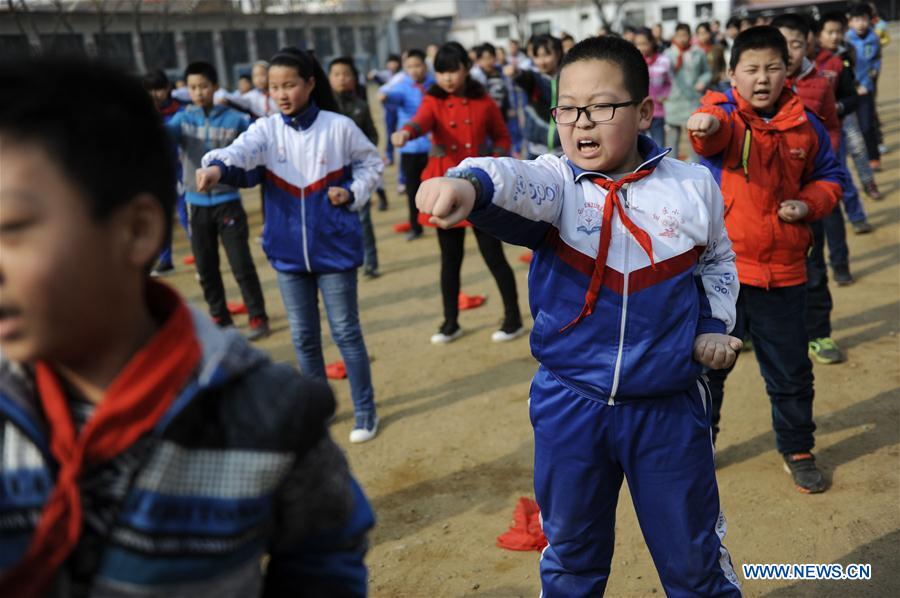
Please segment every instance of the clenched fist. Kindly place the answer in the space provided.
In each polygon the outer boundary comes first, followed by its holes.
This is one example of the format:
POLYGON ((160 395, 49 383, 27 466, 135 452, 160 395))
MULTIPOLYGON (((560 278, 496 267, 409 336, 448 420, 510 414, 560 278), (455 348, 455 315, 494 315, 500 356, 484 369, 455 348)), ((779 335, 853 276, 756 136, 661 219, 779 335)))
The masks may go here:
POLYGON ((741 350, 743 344, 741 340, 726 334, 710 333, 705 333, 697 336, 694 342, 693 358, 708 368, 716 370, 730 367, 736 360, 737 352, 741 350))
POLYGON ((720 122, 712 115, 704 113, 696 113, 691 116, 687 122, 687 129, 694 137, 701 138, 714 134, 720 127, 720 122))
POLYGON ((410 137, 410 132, 404 129, 400 129, 395 132, 391 135, 391 141, 394 146, 398 148, 402 147, 409 141, 410 137))
POLYGON ((340 206, 350 202, 350 193, 345 188, 339 187, 329 187, 327 194, 330 202, 335 206, 340 206))
POLYGON ((429 220, 434 225, 447 229, 465 220, 473 209, 476 198, 475 186, 465 179, 444 177, 428 179, 422 183, 416 196, 416 205, 420 212, 431 216, 429 220))
POLYGON ((809 209, 805 202, 798 200, 791 199, 782 202, 777 213, 780 219, 790 223, 800 221, 808 215, 809 209))
POLYGON ((221 180, 222 172, 220 168, 216 166, 211 167, 201 168, 196 170, 195 175, 197 190, 199 192, 205 192, 210 190, 221 180))

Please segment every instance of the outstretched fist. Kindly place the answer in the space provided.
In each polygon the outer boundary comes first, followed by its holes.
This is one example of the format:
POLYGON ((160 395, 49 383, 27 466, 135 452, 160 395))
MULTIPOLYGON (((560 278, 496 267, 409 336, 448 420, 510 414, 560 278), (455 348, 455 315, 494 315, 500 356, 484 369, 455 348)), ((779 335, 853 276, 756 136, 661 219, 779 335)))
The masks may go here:
POLYGON ((720 127, 720 121, 710 114, 700 112, 692 115, 687 122, 687 129, 689 133, 698 138, 702 138, 714 134, 720 127))
POLYGON ((431 216, 429 222, 441 228, 450 228, 466 219, 473 209, 476 198, 476 189, 468 180, 456 178, 442 177, 425 180, 420 186, 416 198, 416 205, 420 212, 431 216))
POLYGON ((410 132, 404 129, 401 129, 394 132, 391 136, 391 141, 394 146, 398 148, 402 147, 409 141, 410 137, 410 132))
POLYGON ((742 340, 726 334, 710 333, 702 333, 695 338, 694 345, 693 358, 708 368, 716 370, 728 368, 735 362, 737 354, 743 346, 742 340))
POLYGON ((205 192, 210 190, 221 180, 222 172, 220 168, 216 166, 197 169, 195 174, 197 190, 199 192, 205 192))

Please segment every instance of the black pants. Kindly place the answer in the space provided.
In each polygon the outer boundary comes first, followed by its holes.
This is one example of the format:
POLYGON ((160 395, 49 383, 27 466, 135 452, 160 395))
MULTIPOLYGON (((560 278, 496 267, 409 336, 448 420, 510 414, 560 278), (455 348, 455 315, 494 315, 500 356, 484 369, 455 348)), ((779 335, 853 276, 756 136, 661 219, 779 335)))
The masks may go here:
POLYGON ((209 307, 211 316, 222 324, 231 323, 231 318, 227 306, 224 287, 219 267, 219 236, 224 246, 226 255, 248 311, 250 318, 266 317, 264 299, 259 279, 251 255, 248 242, 248 227, 247 216, 239 199, 212 206, 190 205, 191 244, 205 299, 209 307))
MULTIPOLYGON (((778 451, 783 454, 806 452, 813 448, 815 427, 812 411, 814 393, 812 365, 808 356, 807 330, 805 325, 806 285, 764 289, 741 284, 737 307, 736 325, 732 334, 742 339, 749 333, 771 405, 771 410, 778 451)), ((712 403, 712 422, 714 437, 717 432, 724 392, 724 383, 733 366, 726 370, 712 370, 708 374, 712 403)))
MULTIPOLYGON (((453 328, 458 324, 458 297, 460 290, 460 275, 464 254, 465 228, 461 227, 447 230, 441 229, 437 230, 441 254, 441 288, 445 323, 453 328)), ((502 242, 487 233, 473 227, 480 252, 496 282, 501 294, 504 306, 504 324, 514 325, 521 324, 521 316, 519 308, 516 284, 513 272, 505 257, 502 242)))
POLYGON ((415 198, 421 183, 421 175, 427 164, 428 160, 428 153, 401 153, 400 168, 404 176, 406 188, 409 210, 409 220, 412 230, 419 233, 422 233, 422 227, 418 220, 419 211, 416 207, 415 198))
MULTIPOLYGON (((825 235, 823 221, 817 221, 810 224, 813 235, 813 247, 806 260, 807 278, 806 324, 808 340, 830 337, 831 333, 831 326, 830 317, 833 306, 833 302, 828 285, 828 276, 824 253, 825 235)), ((836 206, 837 211, 840 212, 840 206, 836 206)))

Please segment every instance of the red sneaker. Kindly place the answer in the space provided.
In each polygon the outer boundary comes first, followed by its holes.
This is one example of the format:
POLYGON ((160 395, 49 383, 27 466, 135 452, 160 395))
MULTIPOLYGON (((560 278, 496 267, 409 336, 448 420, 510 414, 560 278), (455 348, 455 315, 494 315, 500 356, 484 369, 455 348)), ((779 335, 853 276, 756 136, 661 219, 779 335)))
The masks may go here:
POLYGON ((242 302, 227 302, 227 308, 230 314, 235 315, 244 314, 248 313, 246 305, 242 302))
POLYGON ((255 317, 249 319, 249 332, 247 335, 247 340, 254 341, 267 337, 270 333, 270 329, 268 324, 268 320, 264 317, 255 317))
POLYGON ((184 265, 193 265, 195 262, 195 258, 193 255, 189 255, 185 257, 183 261, 184 265))

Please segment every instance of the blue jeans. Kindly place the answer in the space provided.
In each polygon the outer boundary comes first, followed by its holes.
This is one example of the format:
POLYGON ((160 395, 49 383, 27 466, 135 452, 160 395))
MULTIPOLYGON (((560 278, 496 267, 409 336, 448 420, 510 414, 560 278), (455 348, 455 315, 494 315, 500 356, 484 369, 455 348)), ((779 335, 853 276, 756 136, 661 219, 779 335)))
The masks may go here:
MULTIPOLYGON (((847 135, 844 129, 842 128, 838 153, 838 159, 842 173, 842 187, 843 191, 842 200, 848 219, 852 222, 860 222, 866 220, 866 214, 864 209, 857 189, 847 166, 847 135)), ((828 237, 829 245, 833 244, 830 234, 828 237)), ((867 162, 866 168, 870 168, 867 162)))
POLYGON ((664 117, 653 117, 649 130, 647 132, 648 136, 661 148, 665 147, 665 122, 664 117))
POLYGON ((384 112, 386 136, 387 137, 385 153, 388 159, 388 164, 391 165, 394 163, 395 149, 390 137, 397 129, 399 119, 397 109, 390 107, 386 107, 384 112))
POLYGON ((364 268, 366 272, 373 272, 378 270, 378 259, 375 236, 371 216, 371 200, 359 211, 359 218, 362 225, 363 235, 364 257, 364 268))
MULTIPOLYGON (((185 198, 183 193, 179 193, 176 198, 176 202, 175 206, 181 224, 190 238, 190 229, 185 198)), ((170 229, 158 258, 159 264, 172 264, 172 233, 170 229)))
POLYGON ((326 380, 325 364, 322 348, 318 294, 320 290, 323 298, 333 340, 339 349, 345 364, 349 380, 357 425, 362 425, 375 415, 375 404, 368 353, 364 341, 358 315, 357 288, 357 271, 353 270, 333 273, 296 273, 278 272, 277 276, 295 350, 301 371, 308 376, 326 380))
POLYGON ((864 185, 874 181, 874 174, 869 163, 868 154, 864 137, 860 127, 856 113, 851 113, 844 118, 842 125, 842 137, 846 136, 846 150, 852 158, 856 167, 859 178, 864 185))

